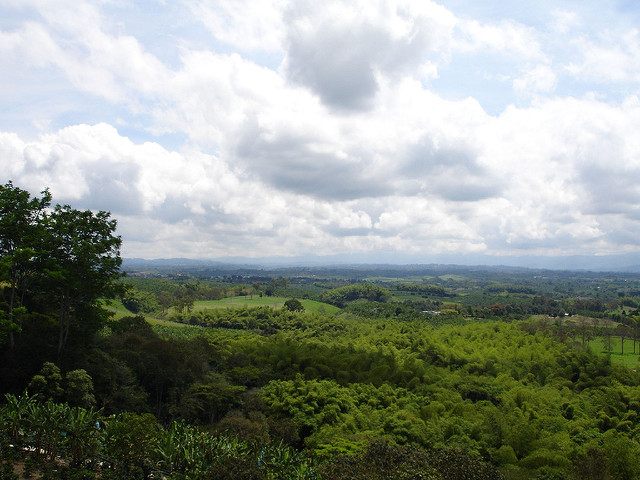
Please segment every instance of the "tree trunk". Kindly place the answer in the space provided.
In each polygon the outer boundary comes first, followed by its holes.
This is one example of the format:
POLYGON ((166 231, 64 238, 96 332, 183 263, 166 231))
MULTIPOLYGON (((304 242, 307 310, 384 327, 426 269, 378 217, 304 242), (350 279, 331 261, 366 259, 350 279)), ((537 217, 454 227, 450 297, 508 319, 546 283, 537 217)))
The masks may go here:
POLYGON ((69 327, 68 323, 68 311, 67 313, 68 303, 67 296, 63 295, 61 302, 60 308, 59 319, 59 334, 57 354, 58 360, 59 362, 61 360, 63 351, 67 340, 69 327))
POLYGON ((16 286, 15 275, 12 271, 11 290, 9 309, 9 317, 10 329, 9 334, 10 350, 14 351, 15 347, 15 342, 14 333, 12 329, 13 321, 13 312, 15 300, 16 286))

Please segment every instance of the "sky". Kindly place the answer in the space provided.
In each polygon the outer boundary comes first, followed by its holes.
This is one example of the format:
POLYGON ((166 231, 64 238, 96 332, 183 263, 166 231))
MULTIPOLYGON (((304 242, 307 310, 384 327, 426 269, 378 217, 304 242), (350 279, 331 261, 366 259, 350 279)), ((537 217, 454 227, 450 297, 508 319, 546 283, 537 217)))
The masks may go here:
POLYGON ((110 212, 117 218, 125 256, 147 258, 302 257, 339 255, 370 260, 464 258, 630 254, 640 250, 640 3, 633 0, 564 1, 412 0, 291 1, 285 0, 95 0, 0 0, 0 178, 35 193, 48 187, 57 203, 110 212))

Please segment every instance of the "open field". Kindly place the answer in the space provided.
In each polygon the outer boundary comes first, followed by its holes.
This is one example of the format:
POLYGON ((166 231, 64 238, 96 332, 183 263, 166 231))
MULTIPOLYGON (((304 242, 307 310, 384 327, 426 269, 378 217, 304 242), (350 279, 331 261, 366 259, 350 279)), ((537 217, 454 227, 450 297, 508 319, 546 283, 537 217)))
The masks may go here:
MULTIPOLYGON (((250 296, 239 296, 237 297, 230 297, 219 300, 212 300, 198 301, 194 302, 194 311, 199 311, 207 309, 234 308, 266 306, 276 308, 282 308, 285 302, 288 298, 284 297, 250 296)), ((312 300, 304 299, 299 299, 306 311, 318 313, 335 314, 339 312, 339 308, 329 304, 312 300)))
MULTIPOLYGON (((612 364, 621 365, 632 368, 640 367, 640 355, 633 353, 633 341, 627 338, 624 343, 624 354, 622 354, 622 347, 620 337, 611 337, 611 344, 612 349, 611 354, 611 360, 612 364)), ((597 337, 589 342, 589 346, 593 352, 604 355, 607 355, 605 347, 604 337, 597 337)), ((636 352, 640 352, 640 343, 636 343, 636 352)))
MULTIPOLYGON (((136 315, 125 308, 120 300, 111 300, 104 305, 110 311, 114 313, 113 319, 116 320, 120 319, 126 316, 136 315)), ((149 323, 153 326, 157 325, 167 327, 182 328, 191 327, 191 325, 171 321, 146 314, 142 314, 149 323)))
MULTIPOLYGON (((546 315, 537 314, 527 317, 531 320, 556 325, 564 325, 568 327, 583 327, 599 329, 614 329, 620 326, 620 323, 608 318, 598 318, 581 315, 576 315, 557 317, 546 315)), ((627 344, 628 339, 625 343, 625 351, 627 344)))
POLYGON ((109 300, 104 302, 104 307, 108 310, 114 314, 112 318, 117 320, 126 316, 135 315, 129 311, 122 303, 120 300, 109 300))
MULTIPOLYGON (((193 311, 201 311, 209 309, 219 309, 266 306, 274 308, 282 308, 288 297, 279 297, 240 296, 236 297, 230 297, 219 300, 204 300, 194 302, 193 311)), ((326 303, 307 299, 299 299, 305 309, 305 311, 332 315, 340 313, 340 308, 326 303)), ((136 315, 125 308, 120 300, 112 300, 105 303, 106 308, 115 314, 112 318, 116 320, 126 316, 136 315)), ((147 321, 153 325, 176 326, 184 328, 186 324, 174 322, 148 314, 144 314, 147 321)))

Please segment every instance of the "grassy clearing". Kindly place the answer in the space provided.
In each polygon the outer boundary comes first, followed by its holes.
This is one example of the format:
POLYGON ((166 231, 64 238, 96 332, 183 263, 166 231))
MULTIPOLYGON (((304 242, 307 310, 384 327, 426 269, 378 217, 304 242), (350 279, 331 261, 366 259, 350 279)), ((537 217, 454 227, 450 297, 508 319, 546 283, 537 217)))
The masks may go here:
MULTIPOLYGON (((266 306, 274 308, 282 308, 285 301, 289 298, 283 297, 269 297, 265 296, 261 297, 257 296, 240 296, 234 297, 224 298, 220 300, 195 301, 194 306, 194 311, 199 311, 207 309, 235 308, 244 307, 249 307, 266 306)), ((339 312, 339 308, 329 304, 312 300, 304 299, 299 299, 306 311, 311 312, 329 314, 335 314, 339 312)))
MULTIPOLYGON (((222 336, 232 338, 247 335, 247 332, 225 331, 218 332, 218 329, 206 328, 188 324, 176 322, 146 314, 144 316, 146 320, 160 336, 165 337, 188 338, 202 334, 222 336)), ((275 308, 282 308, 287 298, 283 297, 232 297, 214 301, 195 301, 194 306, 194 311, 200 311, 208 309, 241 308, 246 307, 267 306, 275 308)), ((326 303, 304 299, 300 299, 306 311, 331 315, 341 312, 339 308, 326 303)), ((105 301, 105 307, 112 312, 115 320, 128 316, 134 315, 118 300, 105 301)))
POLYGON ((155 317, 145 316, 145 320, 153 326, 161 326, 173 328, 194 328, 194 326, 188 324, 176 322, 155 317))
MULTIPOLYGON (((579 315, 575 315, 559 317, 553 317, 546 315, 531 315, 528 319, 539 321, 543 321, 552 324, 557 325, 561 324, 573 327, 579 326, 583 326, 591 328, 614 328, 620 325, 620 323, 607 318, 598 318, 579 315)), ((627 341, 625 341, 625 351, 626 349, 627 341)))
MULTIPOLYGON (((633 341, 627 338, 624 343, 624 354, 622 354, 622 346, 620 337, 612 337, 611 342, 612 350, 610 355, 612 364, 622 365, 631 368, 635 368, 640 367, 640 355, 633 353, 633 341)), ((593 352, 604 355, 608 355, 605 349, 605 344, 604 337, 597 337, 589 342, 589 346, 593 352)), ((636 352, 640 352, 640 343, 636 343, 636 352)))
POLYGON ((130 316, 134 315, 124 306, 120 300, 107 300, 103 302, 105 308, 113 313, 113 319, 117 320, 126 316, 130 316))
MULTIPOLYGON (((135 314, 126 309, 120 300, 111 300, 105 302, 105 307, 114 314, 112 318, 116 320, 120 319, 126 316, 133 316, 135 314)), ((186 328, 191 327, 191 325, 174 322, 146 314, 144 314, 145 319, 153 326, 161 326, 175 328, 186 328)))

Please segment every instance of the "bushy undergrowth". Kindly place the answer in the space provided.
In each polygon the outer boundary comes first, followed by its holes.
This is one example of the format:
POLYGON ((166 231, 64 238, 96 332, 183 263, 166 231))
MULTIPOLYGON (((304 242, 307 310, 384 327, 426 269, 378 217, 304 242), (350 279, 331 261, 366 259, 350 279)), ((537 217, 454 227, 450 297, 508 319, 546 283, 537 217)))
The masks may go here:
POLYGON ((347 480, 395 478, 402 479, 458 479, 481 480, 502 478, 495 468, 476 458, 455 450, 430 450, 398 446, 383 440, 372 442, 360 455, 339 455, 314 461, 305 453, 280 443, 256 443, 225 435, 217 435, 182 422, 173 422, 166 427, 161 426, 153 415, 128 413, 106 416, 97 411, 50 401, 42 402, 34 397, 6 395, 6 404, 0 406, 0 479, 17 479, 13 471, 14 466, 21 465, 25 477, 37 476, 48 479, 134 479, 163 478, 169 480, 347 480))
POLYGON ((152 414, 125 413, 106 417, 94 410, 70 406, 66 403, 42 402, 33 397, 7 395, 5 404, 0 407, 0 462, 7 476, 9 466, 24 464, 25 476, 35 473, 49 479, 122 479, 165 478, 174 480, 219 479, 290 479, 309 480, 319 478, 309 459, 305 455, 279 443, 261 445, 240 440, 232 436, 215 435, 182 422, 173 422, 165 428, 160 425, 152 414))

